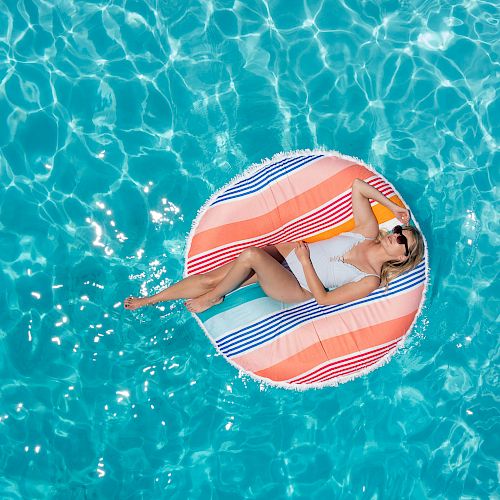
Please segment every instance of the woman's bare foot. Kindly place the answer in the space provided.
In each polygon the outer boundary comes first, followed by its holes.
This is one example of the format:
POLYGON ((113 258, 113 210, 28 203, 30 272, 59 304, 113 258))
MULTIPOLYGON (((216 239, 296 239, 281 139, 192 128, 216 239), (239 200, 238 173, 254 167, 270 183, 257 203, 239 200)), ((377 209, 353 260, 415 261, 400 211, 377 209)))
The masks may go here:
POLYGON ((190 312, 199 313, 204 311, 215 305, 220 304, 224 299, 224 297, 218 297, 210 295, 210 292, 200 296, 189 300, 184 303, 186 307, 190 312))
POLYGON ((149 305, 149 297, 137 298, 131 297, 129 297, 125 299, 124 303, 124 307, 129 310, 133 310, 149 305))

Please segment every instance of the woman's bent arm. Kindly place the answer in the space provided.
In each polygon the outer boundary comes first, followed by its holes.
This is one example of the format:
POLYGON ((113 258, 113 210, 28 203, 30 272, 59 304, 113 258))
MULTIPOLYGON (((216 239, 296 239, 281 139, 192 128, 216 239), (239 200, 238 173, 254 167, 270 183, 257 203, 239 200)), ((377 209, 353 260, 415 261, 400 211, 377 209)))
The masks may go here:
POLYGON ((363 197, 372 199, 392 210, 392 208, 398 206, 390 200, 383 194, 378 190, 361 179, 358 178, 353 181, 353 191, 357 184, 357 188, 363 197))
POLYGON ((364 297, 368 295, 379 287, 380 281, 377 277, 368 276, 357 282, 345 284, 331 291, 325 293, 321 301, 317 300, 320 305, 329 305, 342 304, 354 301, 364 297))
POLYGON ((300 261, 302 265, 307 283, 309 289, 318 303, 323 300, 327 293, 323 284, 320 280, 311 262, 310 258, 302 258, 300 261))
POLYGON ((318 304, 323 305, 327 305, 340 304, 353 301, 366 296, 379 287, 380 282, 379 278, 372 276, 368 276, 355 283, 350 283, 339 287, 333 290, 328 292, 319 278, 312 264, 307 246, 300 242, 298 246, 306 248, 306 252, 299 248, 298 258, 303 268, 308 287, 318 304))
POLYGON ((392 210, 399 207, 379 191, 362 180, 358 178, 353 181, 352 190, 352 208, 356 228, 363 227, 374 235, 378 234, 378 222, 372 210, 369 200, 370 198, 378 202, 382 205, 392 210))

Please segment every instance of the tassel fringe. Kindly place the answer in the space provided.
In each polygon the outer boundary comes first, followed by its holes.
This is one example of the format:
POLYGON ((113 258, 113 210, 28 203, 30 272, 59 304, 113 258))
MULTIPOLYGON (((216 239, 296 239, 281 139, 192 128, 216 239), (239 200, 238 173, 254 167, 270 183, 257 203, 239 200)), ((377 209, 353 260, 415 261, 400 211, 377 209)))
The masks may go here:
MULTIPOLYGON (((238 370, 240 377, 246 374, 257 382, 266 386, 304 391, 310 389, 321 389, 327 387, 335 387, 339 385, 365 375, 387 364, 392 358, 406 343, 409 335, 422 311, 427 294, 430 268, 427 242, 417 221, 412 219, 416 228, 420 231, 423 236, 425 245, 426 279, 424 285, 424 289, 419 307, 413 321, 405 334, 394 349, 375 364, 345 376, 341 376, 329 381, 307 384, 292 384, 285 382, 277 382, 258 376, 251 372, 244 370, 221 352, 217 345, 212 340, 207 330, 197 315, 192 313, 196 321, 215 347, 219 355, 223 356, 228 362, 238 370)), ((307 155, 322 154, 326 156, 335 156, 342 159, 353 161, 380 175, 373 166, 356 157, 343 154, 335 150, 319 149, 304 149, 277 153, 270 159, 266 158, 259 163, 254 163, 243 172, 237 175, 209 198, 198 211, 191 227, 187 241, 184 258, 184 271, 183 276, 187 278, 187 267, 188 251, 197 228, 202 216, 219 195, 238 182, 248 178, 261 168, 267 165, 284 159, 301 155, 307 155)), ((384 178, 393 189, 397 196, 404 202, 400 194, 391 183, 384 178)))

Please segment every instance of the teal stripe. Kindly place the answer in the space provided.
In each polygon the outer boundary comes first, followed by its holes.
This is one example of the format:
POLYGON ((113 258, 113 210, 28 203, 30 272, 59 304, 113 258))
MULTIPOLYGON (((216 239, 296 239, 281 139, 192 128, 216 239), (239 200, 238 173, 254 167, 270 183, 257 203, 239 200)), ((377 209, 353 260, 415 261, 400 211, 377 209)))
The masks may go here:
POLYGON ((267 297, 266 295, 258 283, 255 283, 236 290, 227 295, 222 303, 212 307, 204 312, 198 314, 198 316, 204 324, 211 318, 222 313, 224 313, 234 308, 260 298, 267 297))
POLYGON ((267 316, 274 314, 288 307, 281 302, 266 296, 239 305, 231 309, 214 316, 205 322, 204 325, 210 336, 214 341, 226 335, 229 331, 233 331, 260 322, 267 316))

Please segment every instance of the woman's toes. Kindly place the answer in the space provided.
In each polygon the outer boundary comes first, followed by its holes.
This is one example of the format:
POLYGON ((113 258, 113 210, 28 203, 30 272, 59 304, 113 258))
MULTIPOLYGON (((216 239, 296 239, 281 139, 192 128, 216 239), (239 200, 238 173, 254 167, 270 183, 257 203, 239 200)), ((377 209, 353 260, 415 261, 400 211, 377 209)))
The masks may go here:
POLYGON ((124 307, 128 310, 134 310, 140 307, 142 307, 142 302, 140 298, 128 297, 124 302, 124 307))
POLYGON ((189 300, 185 302, 184 303, 185 307, 191 312, 194 312, 192 301, 193 300, 189 300))

